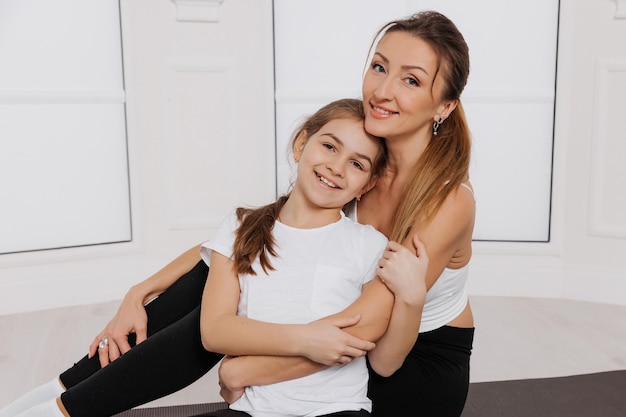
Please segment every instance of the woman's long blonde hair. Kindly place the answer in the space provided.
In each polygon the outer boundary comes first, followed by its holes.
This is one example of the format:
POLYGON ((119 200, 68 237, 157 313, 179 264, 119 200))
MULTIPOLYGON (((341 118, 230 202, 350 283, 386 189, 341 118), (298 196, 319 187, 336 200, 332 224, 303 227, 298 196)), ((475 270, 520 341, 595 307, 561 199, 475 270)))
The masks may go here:
POLYGON ((402 199, 395 212, 392 223, 391 240, 402 241, 407 237, 413 225, 417 223, 427 223, 432 219, 448 195, 469 178, 469 167, 471 152, 471 138, 464 111, 460 101, 460 96, 467 82, 469 74, 469 49, 462 35, 454 24, 445 16, 437 12, 425 11, 406 18, 390 22, 380 29, 375 39, 381 38, 392 32, 403 32, 427 42, 438 56, 438 68, 434 78, 442 75, 444 82, 441 100, 458 100, 458 104, 438 129, 437 134, 432 136, 424 152, 412 170, 410 181, 406 184, 402 199))

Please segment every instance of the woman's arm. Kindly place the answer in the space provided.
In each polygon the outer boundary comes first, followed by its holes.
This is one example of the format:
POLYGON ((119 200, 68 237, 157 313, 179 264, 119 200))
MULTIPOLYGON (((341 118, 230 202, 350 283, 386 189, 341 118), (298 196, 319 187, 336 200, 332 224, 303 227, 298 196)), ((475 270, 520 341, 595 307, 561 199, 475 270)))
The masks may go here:
POLYGON ((221 363, 219 369, 219 378, 220 394, 225 401, 230 404, 237 400, 243 393, 247 386, 256 385, 267 385, 310 375, 328 367, 303 357, 269 356, 248 356, 230 357, 226 356, 221 363))
POLYGON ((279 324, 263 322, 236 315, 239 298, 239 282, 232 260, 214 251, 211 256, 211 267, 203 295, 201 314, 201 334, 204 347, 208 350, 235 356, 245 355, 304 356, 316 362, 329 365, 349 362, 353 357, 362 356, 374 346, 368 339, 378 339, 386 329, 393 300, 392 294, 379 282, 372 282, 364 292, 367 302, 356 302, 345 310, 330 317, 307 324, 279 324), (371 305, 373 299, 377 303, 375 309, 371 305), (370 288, 378 288, 375 293, 370 288), (355 322, 354 326, 344 327, 355 322), (359 316, 360 320, 356 320, 355 316, 359 316), (341 331, 342 326, 347 332, 341 331))
POLYGON ((147 279, 131 287, 125 296, 114 317, 94 339, 89 347, 89 357, 94 356, 98 351, 101 366, 105 366, 111 361, 115 360, 122 354, 126 353, 131 348, 128 342, 128 334, 136 333, 136 343, 140 343, 147 338, 147 315, 144 307, 147 302, 162 293, 183 275, 192 269, 200 260, 200 244, 185 252, 147 279), (105 335, 108 340, 108 348, 98 350, 98 345, 105 335))
MULTIPOLYGON (((231 402, 237 399, 230 393, 241 393, 244 387, 252 385, 264 385, 307 376, 327 367, 303 357, 293 356, 288 357, 280 356, 238 356, 222 363, 219 373, 222 392, 226 401, 231 402)), ((349 335, 374 342, 383 335, 389 322, 391 309, 393 305, 393 295, 378 277, 366 284, 361 296, 351 305, 341 312, 314 322, 343 330, 344 335, 349 335)), ((353 358, 344 357, 339 361, 334 364, 341 364, 343 360, 353 358)))
POLYGON ((384 280, 395 296, 392 318, 386 333, 377 343, 377 347, 367 355, 373 369, 382 376, 389 376, 402 366, 404 360, 417 340, 426 291, 431 288, 447 266, 452 265, 457 261, 466 263, 469 259, 470 252, 456 261, 457 254, 466 251, 470 251, 475 209, 473 195, 463 187, 459 187, 456 192, 450 194, 431 222, 424 226, 416 225, 412 228, 413 233, 403 242, 404 249, 397 248, 396 257, 388 259, 384 269, 390 274, 384 280), (419 240, 423 242, 428 254, 428 265, 424 280, 415 253, 421 257, 424 252, 420 247, 419 240))

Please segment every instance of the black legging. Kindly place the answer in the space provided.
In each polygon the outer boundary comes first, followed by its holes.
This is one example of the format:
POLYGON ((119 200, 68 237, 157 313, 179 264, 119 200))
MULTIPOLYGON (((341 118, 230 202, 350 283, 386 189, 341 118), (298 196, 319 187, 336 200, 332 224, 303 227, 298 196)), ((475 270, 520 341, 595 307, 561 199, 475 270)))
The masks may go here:
MULTIPOLYGON (((101 370, 97 355, 90 359, 84 358, 59 377, 68 390, 60 396, 71 417, 107 417, 172 393, 189 385, 208 372, 224 355, 205 351, 201 342, 199 324, 201 298, 209 268, 201 261, 191 271, 180 278, 166 291, 146 306, 149 338, 101 370)), ((469 384, 469 366, 474 330, 444 326, 436 330, 420 334, 416 343, 401 369, 389 378, 380 377, 370 370, 369 395, 373 402, 372 415, 381 417, 414 415, 444 417, 460 415, 464 405, 469 384)))
POLYGON ((208 273, 208 268, 202 260, 193 269, 179 279, 162 294, 146 306, 148 318, 147 339, 135 347, 135 334, 129 336, 132 349, 102 369, 97 354, 90 359, 86 356, 72 367, 60 375, 60 379, 67 389, 60 397, 71 417, 107 417, 175 392, 189 385, 207 373, 224 355, 208 352, 202 346, 199 327, 201 297, 208 273))
POLYGON ((435 330, 419 334, 417 341, 402 365, 391 377, 383 378, 370 369, 370 374, 368 394, 373 403, 372 416, 376 417, 403 416, 417 415, 421 417, 458 417, 462 414, 469 387, 470 359, 475 329, 444 326, 435 330))

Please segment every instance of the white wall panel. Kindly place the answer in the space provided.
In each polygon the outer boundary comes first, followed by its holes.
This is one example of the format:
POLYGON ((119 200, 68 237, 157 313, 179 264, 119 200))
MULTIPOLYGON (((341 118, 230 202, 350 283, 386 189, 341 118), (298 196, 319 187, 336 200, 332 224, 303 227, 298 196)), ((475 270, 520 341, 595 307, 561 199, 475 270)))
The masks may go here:
POLYGON ((91 0, 87 2, 79 0, 1 0, 0 5, 0 50, 0 90, 47 90, 79 89, 120 90, 123 84, 119 4, 116 0, 91 0))
POLYGON ((292 170, 281 158, 296 119, 312 112, 328 101, 345 96, 360 97, 361 79, 367 53, 374 35, 382 24, 420 10, 429 9, 440 11, 452 19, 464 35, 470 47, 471 70, 467 88, 462 98, 474 140, 474 157, 471 167, 471 179, 476 191, 478 212, 474 237, 478 240, 544 242, 550 239, 550 216, 553 132, 558 18, 558 0, 537 0, 522 2, 448 0, 444 1, 340 1, 275 0, 276 109, 278 142, 278 192, 286 191, 292 170))
POLYGON ((596 66, 596 80, 594 102, 594 112, 591 160, 590 205, 589 231, 591 235, 626 238, 626 163, 626 118, 624 114, 626 107, 626 60, 614 60, 600 59, 596 66))
POLYGON ((5 253, 123 241, 131 237, 124 107, 119 104, 24 104, 16 105, 0 104, 0 193, 2 200, 0 223, 0 253, 5 253))
POLYGON ((236 77, 228 60, 219 60, 212 58, 209 62, 188 64, 179 63, 172 66, 168 72, 167 78, 168 90, 167 98, 169 118, 168 129, 168 145, 170 154, 168 172, 171 229, 213 228, 222 220, 225 213, 232 209, 232 203, 237 195, 236 175, 231 171, 240 167, 232 162, 237 159, 235 140, 223 140, 233 134, 237 122, 235 109, 237 105, 230 89, 236 77), (219 192, 220 198, 215 198, 215 192, 219 192))
POLYGON ((127 241, 131 239, 131 228, 124 89, 121 42, 119 5, 117 1, 103 0, 84 2, 76 0, 43 1, 39 0, 3 0, 0 4, 0 135, 0 192, 2 198, 2 210, 0 218, 0 253, 6 253, 127 241))

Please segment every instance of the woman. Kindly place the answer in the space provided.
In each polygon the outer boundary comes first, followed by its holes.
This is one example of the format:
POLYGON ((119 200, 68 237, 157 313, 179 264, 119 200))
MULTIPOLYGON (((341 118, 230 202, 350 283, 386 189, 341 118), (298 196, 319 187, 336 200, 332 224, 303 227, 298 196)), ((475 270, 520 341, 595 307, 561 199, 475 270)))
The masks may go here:
POLYGON ((418 235, 426 245, 430 261, 426 282, 428 293, 422 312, 421 323, 411 322, 417 292, 413 280, 386 282, 396 297, 392 321, 386 334, 368 358, 375 372, 370 383, 370 396, 375 404, 374 415, 395 415, 417 409, 421 415, 456 416, 461 415, 469 385, 469 363, 473 339, 474 323, 466 287, 475 214, 474 196, 469 180, 470 134, 459 99, 469 75, 469 52, 463 37, 449 20, 439 14, 425 13, 413 19, 392 23, 378 45, 369 71, 363 83, 363 101, 369 105, 365 124, 367 132, 387 138, 390 162, 388 173, 380 178, 380 186, 359 203, 359 221, 374 226, 394 240, 399 240, 409 247, 411 235, 418 235))
MULTIPOLYGON (((388 330, 369 357, 371 372, 369 394, 373 401, 373 415, 383 416, 420 413, 424 415, 459 416, 468 390, 470 352, 473 335, 473 319, 465 288, 474 218, 474 202, 468 178, 470 136, 459 99, 469 73, 468 47, 455 25, 439 13, 426 12, 388 24, 363 83, 367 132, 387 138, 389 165, 373 189, 361 199, 354 214, 360 223, 371 224, 390 238, 401 242, 380 261, 386 271, 385 282, 396 297, 388 330), (430 261, 425 281, 429 292, 423 307, 415 300, 420 286, 415 278, 416 259, 412 241, 418 235, 426 246, 430 261)), ((60 377, 61 382, 67 387, 96 371, 100 395, 90 396, 98 415, 109 415, 183 388, 208 371, 222 356, 202 351, 199 332, 199 304, 206 271, 197 247, 187 252, 150 278, 130 290, 112 321, 96 337, 90 347, 90 355, 60 377), (151 370, 150 378, 144 378, 145 372, 127 372, 126 368, 151 370), (175 332, 175 342, 164 346, 169 331, 175 332), (134 389, 133 395, 120 396, 130 388, 134 389), (144 303, 160 294, 158 298, 144 308, 144 303), (139 345, 131 349, 135 336, 139 345)), ((230 402, 241 395, 244 387, 272 382, 313 372, 319 366, 306 361, 262 375, 260 366, 247 367, 248 363, 265 360, 268 366, 281 360, 298 361, 299 358, 246 356, 225 360, 220 370, 222 393, 230 402)), ((318 344, 327 357, 355 356, 372 348, 367 342, 340 331, 342 339, 331 337, 335 342, 318 344)), ((58 395, 59 384, 52 380, 52 396, 58 395)), ((361 298, 377 299, 367 290, 361 298)), ((367 319, 369 312, 362 309, 362 321, 367 319)), ((62 395, 63 403, 70 400, 67 392, 62 395)), ((97 414, 69 413, 74 417, 97 414)), ((355 334, 367 340, 365 332, 355 334)))

